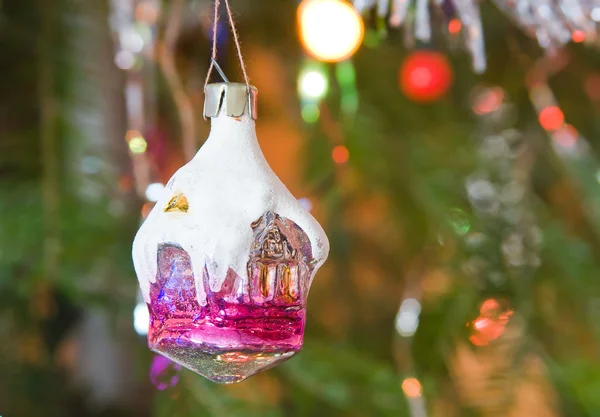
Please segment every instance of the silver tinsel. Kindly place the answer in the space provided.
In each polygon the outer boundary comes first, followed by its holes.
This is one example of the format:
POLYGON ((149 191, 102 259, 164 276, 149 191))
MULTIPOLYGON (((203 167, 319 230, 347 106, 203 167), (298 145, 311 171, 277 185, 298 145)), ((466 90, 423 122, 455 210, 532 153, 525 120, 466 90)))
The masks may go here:
MULTIPOLYGON (((512 19, 527 34, 535 38, 549 53, 573 39, 579 42, 595 43, 598 39, 600 16, 600 0, 491 0, 495 5, 512 19)), ((418 40, 426 42, 430 40, 431 32, 430 7, 441 8, 444 3, 451 5, 462 24, 465 46, 472 56, 474 72, 485 72, 486 66, 483 31, 479 10, 479 1, 475 0, 354 0, 354 4, 359 12, 376 7, 378 16, 389 19, 390 26, 397 27, 410 20, 414 29, 414 37, 418 40)))

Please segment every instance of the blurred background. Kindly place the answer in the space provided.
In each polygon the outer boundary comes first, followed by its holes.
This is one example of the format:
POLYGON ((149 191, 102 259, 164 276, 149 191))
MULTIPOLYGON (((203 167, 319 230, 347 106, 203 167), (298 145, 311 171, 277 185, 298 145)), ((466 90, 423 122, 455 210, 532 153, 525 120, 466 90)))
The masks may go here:
MULTIPOLYGON (((600 5, 590 0, 473 2, 469 0, 363 1, 321 0, 231 0, 251 83, 259 89, 258 137, 269 164, 301 202, 325 227, 331 242, 331 255, 311 286, 304 351, 284 364, 234 386, 219 386, 148 351, 146 344, 148 318, 131 261, 131 244, 136 231, 172 175, 203 144, 211 125, 202 119, 203 89, 211 52, 213 3, 207 0, 3 0, 0 7, 0 416, 39 416, 410 416, 600 416, 600 161, 600 54, 597 45, 600 5)), ((243 80, 224 9, 217 27, 218 61, 231 80, 243 80)))

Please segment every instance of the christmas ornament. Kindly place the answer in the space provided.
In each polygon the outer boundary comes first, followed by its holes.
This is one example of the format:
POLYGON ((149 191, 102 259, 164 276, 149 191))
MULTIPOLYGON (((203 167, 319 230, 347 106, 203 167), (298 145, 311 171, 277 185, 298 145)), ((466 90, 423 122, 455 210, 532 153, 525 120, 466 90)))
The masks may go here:
POLYGON ((453 74, 452 69, 446 57, 441 53, 430 51, 416 51, 409 55, 405 60, 400 70, 400 86, 405 95, 416 102, 430 102, 438 100, 446 94, 453 80, 453 74))
MULTIPOLYGON (((289 358, 302 349, 307 296, 314 274, 327 258, 329 247, 327 238, 321 227, 292 195, 267 164, 256 139, 257 89, 249 85, 229 5, 225 1, 246 83, 229 83, 205 84, 204 116, 211 119, 211 131, 207 141, 190 162, 179 170, 167 184, 164 196, 159 200, 138 232, 133 245, 133 259, 143 295, 150 312, 148 340, 150 349, 216 382, 225 383, 237 382, 289 358)), ((213 57, 207 78, 207 83, 214 66, 224 76, 216 63, 216 36, 213 36, 213 57)), ((217 20, 218 0, 215 6, 215 24, 217 20)))
POLYGON ((151 349, 217 382, 227 383, 240 381, 293 355, 302 347, 305 318, 306 298, 314 274, 327 257, 328 241, 321 227, 291 194, 271 170, 261 152, 255 133, 256 89, 235 83, 210 84, 206 90, 205 116, 213 119, 210 136, 193 160, 179 170, 167 184, 165 197, 158 202, 139 231, 134 243, 134 262, 144 297, 150 312, 149 344, 151 349))
POLYGON ((339 62, 351 57, 359 47, 364 36, 364 24, 360 16, 350 4, 340 0, 303 0, 298 9, 299 30, 302 43, 309 54, 322 61, 331 62, 339 62))
MULTIPOLYGON (((550 53, 570 41, 585 42, 598 45, 598 22, 600 22, 600 6, 596 0, 542 0, 538 1, 526 0, 493 0, 494 4, 505 13, 527 34, 537 39, 538 43, 550 53)), ((486 68, 486 63, 483 30, 478 1, 469 0, 354 0, 354 4, 359 12, 376 7, 378 16, 389 19, 390 26, 397 27, 407 22, 414 27, 414 36, 419 41, 430 42, 432 30, 430 9, 439 9, 433 15, 446 15, 450 18, 456 14, 460 27, 455 19, 450 20, 448 28, 449 35, 455 35, 461 27, 465 46, 472 56, 474 72, 483 72, 486 68)), ((413 35, 409 30, 408 35, 413 35)))

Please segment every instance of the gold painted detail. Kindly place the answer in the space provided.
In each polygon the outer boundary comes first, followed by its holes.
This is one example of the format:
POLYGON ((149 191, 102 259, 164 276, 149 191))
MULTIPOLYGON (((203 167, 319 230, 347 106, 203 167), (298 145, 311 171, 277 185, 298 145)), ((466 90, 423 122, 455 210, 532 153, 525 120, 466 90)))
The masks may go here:
POLYGON ((260 274, 260 284, 261 292, 262 296, 266 298, 271 293, 270 289, 269 270, 268 265, 261 264, 260 269, 261 267, 260 274))
POLYGON ((164 208, 164 212, 186 212, 189 210, 189 206, 188 201, 186 197, 183 193, 179 193, 172 197, 164 208))
POLYGON ((292 271, 288 265, 281 265, 280 281, 281 289, 281 293, 282 299, 289 303, 295 301, 295 293, 293 285, 292 271))

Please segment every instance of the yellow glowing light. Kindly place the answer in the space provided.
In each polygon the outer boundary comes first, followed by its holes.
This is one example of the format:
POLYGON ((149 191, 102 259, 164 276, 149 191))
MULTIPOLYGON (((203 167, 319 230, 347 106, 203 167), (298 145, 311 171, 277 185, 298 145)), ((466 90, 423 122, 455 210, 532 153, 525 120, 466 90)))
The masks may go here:
POLYGON ((127 132, 126 137, 130 151, 135 154, 139 154, 144 153, 147 149, 147 143, 141 134, 141 133, 135 130, 131 130, 127 132))
POLYGON ((298 88, 301 96, 304 97, 317 100, 322 98, 326 95, 328 88, 328 81, 325 75, 321 72, 317 70, 308 70, 310 71, 305 71, 300 74, 298 82, 298 88))
POLYGON ((317 59, 328 62, 339 62, 352 56, 359 47, 364 36, 364 24, 359 14, 350 4, 340 0, 303 0, 299 7, 298 12, 300 38, 306 50, 317 59))

